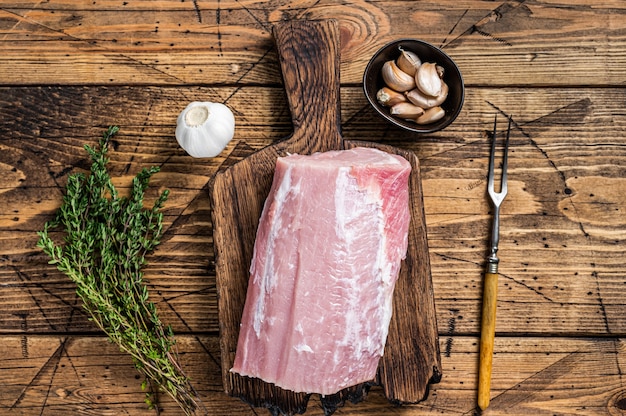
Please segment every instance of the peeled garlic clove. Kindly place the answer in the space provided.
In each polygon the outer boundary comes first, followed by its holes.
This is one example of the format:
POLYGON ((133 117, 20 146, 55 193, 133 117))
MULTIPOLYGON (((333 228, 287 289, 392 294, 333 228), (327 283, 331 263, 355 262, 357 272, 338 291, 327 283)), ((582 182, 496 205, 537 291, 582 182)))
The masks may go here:
POLYGON ((415 87, 415 78, 400 69, 393 60, 384 63, 382 70, 382 76, 385 83, 388 87, 396 91, 401 92, 407 91, 415 87))
POLYGON ((436 65, 436 69, 438 74, 441 79, 443 79, 445 74, 445 70, 444 67, 440 66, 441 65, 436 65))
POLYGON ((177 125, 175 133, 176 138, 179 144, 190 156, 198 158, 207 157, 214 157, 221 153, 226 146, 232 139, 234 135, 235 120, 233 114, 229 108, 223 104, 210 102, 192 102, 181 112, 177 119, 177 125))
POLYGON ((426 110, 423 114, 415 119, 416 124, 427 124, 432 123, 441 119, 445 115, 445 111, 440 107, 436 106, 426 110))
POLYGON ((403 71, 414 77, 418 69, 421 65, 421 61, 418 56, 418 55, 413 52, 409 51, 399 48, 401 53, 396 62, 398 67, 403 71))
POLYGON ((441 91, 442 85, 442 81, 438 74, 435 63, 423 63, 418 70, 415 77, 416 85, 424 94, 429 95, 434 97, 439 95, 441 91))
POLYGON ((400 103, 395 105, 390 108, 390 114, 397 116, 404 119, 414 119, 424 114, 424 109, 408 102, 400 103))
POLYGON ((447 84, 443 80, 442 83, 442 87, 440 93, 436 98, 435 102, 435 106, 438 106, 442 104, 447 98, 449 92, 449 88, 447 84))
POLYGON ((443 82, 440 94, 436 97, 429 96, 423 93, 417 88, 411 90, 405 93, 407 99, 412 103, 425 109, 441 105, 446 99, 448 95, 449 89, 446 83, 443 82))
POLYGON ((384 106, 390 107, 401 102, 406 102, 407 98, 403 94, 393 90, 387 87, 383 87, 378 91, 376 96, 379 103, 384 106))

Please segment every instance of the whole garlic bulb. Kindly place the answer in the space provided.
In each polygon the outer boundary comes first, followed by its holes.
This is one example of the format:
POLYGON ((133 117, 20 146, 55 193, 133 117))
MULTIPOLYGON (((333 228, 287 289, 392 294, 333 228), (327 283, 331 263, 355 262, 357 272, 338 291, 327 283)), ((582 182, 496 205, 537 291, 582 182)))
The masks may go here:
POLYGON ((234 116, 230 109, 223 104, 210 102, 191 102, 180 114, 177 119, 177 125, 175 133, 176 138, 179 144, 190 156, 198 158, 209 157, 213 157, 219 155, 226 146, 232 139, 234 135, 235 121, 234 116))

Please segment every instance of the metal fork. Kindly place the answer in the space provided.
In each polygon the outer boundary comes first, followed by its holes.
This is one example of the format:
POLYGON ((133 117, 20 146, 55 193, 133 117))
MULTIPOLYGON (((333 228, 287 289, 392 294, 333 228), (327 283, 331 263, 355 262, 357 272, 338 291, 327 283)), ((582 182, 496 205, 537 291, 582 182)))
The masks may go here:
POLYGON ((493 216, 490 254, 487 260, 487 268, 484 280, 481 325, 480 358, 478 393, 478 406, 483 410, 488 407, 490 399, 490 390, 496 318, 496 307, 498 272, 499 259, 497 255, 499 240, 499 228, 500 206, 507 193, 507 176, 508 150, 511 125, 511 116, 509 120, 504 147, 501 172, 500 191, 495 191, 495 165, 497 114, 494 120, 488 176, 488 191, 494 210, 493 216))

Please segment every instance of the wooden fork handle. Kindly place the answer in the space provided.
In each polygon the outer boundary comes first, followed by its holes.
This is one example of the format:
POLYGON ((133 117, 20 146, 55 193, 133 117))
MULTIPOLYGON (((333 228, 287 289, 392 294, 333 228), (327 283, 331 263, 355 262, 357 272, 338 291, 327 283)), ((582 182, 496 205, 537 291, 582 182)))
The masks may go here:
POLYGON ((478 406, 483 410, 488 407, 490 399, 490 390, 495 329, 496 317, 496 306, 498 277, 498 273, 486 273, 484 278, 483 297, 481 324, 480 355, 479 379, 478 390, 478 406))

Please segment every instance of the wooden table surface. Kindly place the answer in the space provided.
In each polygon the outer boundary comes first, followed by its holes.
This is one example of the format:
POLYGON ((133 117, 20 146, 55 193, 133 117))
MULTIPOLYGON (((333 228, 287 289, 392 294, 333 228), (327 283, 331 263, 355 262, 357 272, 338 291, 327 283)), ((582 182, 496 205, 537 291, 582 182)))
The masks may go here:
MULTIPOLYGON (((36 246, 37 233, 60 205, 67 176, 89 166, 82 144, 94 144, 109 124, 120 125, 109 168, 121 188, 143 167, 162 166, 152 183, 155 190, 172 190, 165 209, 166 235, 144 271, 162 320, 174 327, 182 363, 211 415, 245 415, 266 414, 222 393, 216 291, 208 186, 215 171, 289 134, 292 128, 270 30, 273 23, 287 19, 339 19, 341 31, 341 102, 343 137, 385 143, 413 151, 420 160, 443 373, 423 403, 398 407, 389 404, 376 387, 360 404, 348 404, 335 414, 467 415, 475 413, 481 292, 490 225, 490 208, 485 194, 489 134, 494 114, 513 117, 509 171, 509 194, 502 207, 499 292, 491 405, 484 414, 555 415, 626 415, 626 3, 620 0, 435 1, 279 0, 266 2, 242 0, 194 1, 72 0, 20 1, 1 0, 0 5, 0 381, 0 415, 148 415, 140 378, 129 357, 110 344, 86 317, 69 279, 57 271, 36 246), (443 132, 418 136, 391 128, 369 108, 361 88, 361 75, 370 56, 386 42, 403 37, 420 38, 443 48, 458 63, 466 83, 466 101, 458 119, 443 132), (174 135, 177 114, 191 101, 215 101, 227 104, 236 116, 235 138, 218 158, 193 160, 177 145, 174 135)), ((163 415, 183 414, 173 402, 164 397, 160 407, 163 415)), ((311 400, 307 414, 324 414, 317 399, 311 400)))

